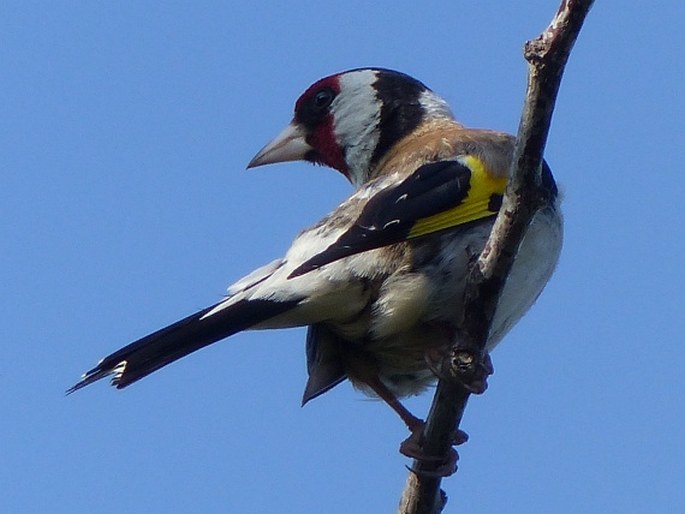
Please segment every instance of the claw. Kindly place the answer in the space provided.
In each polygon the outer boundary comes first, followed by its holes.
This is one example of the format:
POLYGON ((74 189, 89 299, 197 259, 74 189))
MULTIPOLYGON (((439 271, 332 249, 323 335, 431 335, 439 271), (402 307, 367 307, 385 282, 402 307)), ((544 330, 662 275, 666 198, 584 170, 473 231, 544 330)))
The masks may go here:
POLYGON ((446 363, 447 349, 431 349, 425 353, 425 359, 429 367, 438 378, 450 381, 458 381, 470 392, 474 394, 483 394, 488 387, 487 378, 495 372, 489 355, 486 351, 479 360, 477 354, 467 349, 458 350, 454 351, 452 358, 446 363))
POLYGON ((459 458, 458 453, 454 448, 450 448, 447 458, 440 459, 443 463, 432 470, 428 470, 418 469, 413 466, 405 466, 409 471, 420 477, 429 478, 443 478, 448 477, 455 473, 458 467, 457 464, 459 458))
MULTIPOLYGON (((419 476, 432 477, 446 477, 452 475, 457 469, 458 454, 454 448, 449 449, 447 456, 434 456, 425 454, 422 447, 423 431, 425 423, 422 422, 410 428, 411 432, 410 436, 401 443, 399 451, 406 456, 412 458, 421 463, 427 463, 435 465, 434 470, 425 470, 414 467, 408 467, 408 469, 419 476)), ((458 445, 462 444, 468 440, 468 435, 460 429, 456 429, 452 435, 451 440, 451 445, 458 445)))
POLYGON ((467 433, 457 428, 453 433, 452 436, 452 445, 457 446, 465 443, 468 441, 469 437, 467 433))

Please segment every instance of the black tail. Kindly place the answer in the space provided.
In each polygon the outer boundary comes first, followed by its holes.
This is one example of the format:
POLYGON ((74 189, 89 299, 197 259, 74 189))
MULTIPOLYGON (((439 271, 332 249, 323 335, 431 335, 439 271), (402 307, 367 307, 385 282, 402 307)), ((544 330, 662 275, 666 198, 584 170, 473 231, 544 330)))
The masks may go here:
POLYGON ((96 367, 84 374, 81 380, 66 392, 69 394, 109 375, 113 375, 112 384, 120 389, 125 387, 170 363, 206 346, 285 312, 296 306, 299 300, 280 302, 265 300, 240 300, 234 304, 203 319, 216 305, 204 309, 160 330, 138 340, 102 359, 96 367))

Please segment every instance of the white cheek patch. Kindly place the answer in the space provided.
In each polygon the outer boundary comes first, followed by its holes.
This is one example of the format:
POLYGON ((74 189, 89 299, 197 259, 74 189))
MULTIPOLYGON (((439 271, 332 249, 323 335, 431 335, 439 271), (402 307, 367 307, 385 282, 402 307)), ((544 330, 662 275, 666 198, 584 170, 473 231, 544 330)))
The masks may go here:
POLYGON ((378 128, 382 106, 373 86, 377 79, 376 73, 372 70, 361 70, 341 75, 339 81, 341 92, 331 105, 331 110, 334 116, 334 130, 338 145, 343 149, 353 183, 358 187, 366 180, 370 162, 380 137, 378 128))
POLYGON ((445 118, 454 119, 453 113, 446 101, 431 91, 427 90, 422 92, 419 98, 419 101, 425 112, 427 118, 445 118))

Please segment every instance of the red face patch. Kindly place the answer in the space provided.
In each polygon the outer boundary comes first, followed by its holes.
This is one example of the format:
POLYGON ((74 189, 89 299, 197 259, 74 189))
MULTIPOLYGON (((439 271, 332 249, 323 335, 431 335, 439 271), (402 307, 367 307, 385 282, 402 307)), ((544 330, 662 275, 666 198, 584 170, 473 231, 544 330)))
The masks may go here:
POLYGON ((315 161, 335 169, 348 176, 348 169, 342 149, 337 142, 335 137, 333 123, 333 115, 329 114, 307 139, 307 141, 315 150, 317 156, 313 156, 315 161))
POLYGON ((339 145, 336 139, 334 129, 334 116, 330 109, 331 104, 340 91, 339 75, 332 75, 316 82, 305 91, 296 102, 294 118, 296 122, 305 128, 307 133, 306 141, 314 150, 305 158, 312 162, 326 165, 348 175, 348 168, 345 161, 343 149, 339 145))

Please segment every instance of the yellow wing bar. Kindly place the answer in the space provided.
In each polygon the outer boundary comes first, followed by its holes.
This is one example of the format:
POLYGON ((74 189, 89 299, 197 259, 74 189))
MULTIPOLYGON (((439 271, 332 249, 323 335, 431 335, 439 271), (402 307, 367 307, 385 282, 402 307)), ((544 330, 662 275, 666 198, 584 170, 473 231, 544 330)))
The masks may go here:
POLYGON ((468 193, 459 205, 427 217, 417 220, 409 231, 408 238, 415 238, 460 225, 496 214, 499 206, 499 201, 494 201, 497 197, 502 198, 507 182, 507 178, 495 178, 487 172, 483 162, 475 156, 469 155, 457 160, 471 171, 468 193))

